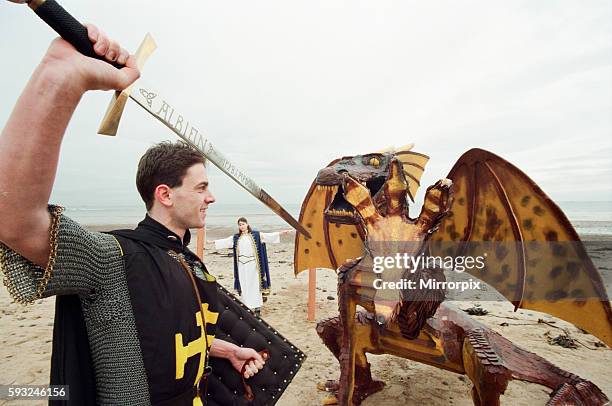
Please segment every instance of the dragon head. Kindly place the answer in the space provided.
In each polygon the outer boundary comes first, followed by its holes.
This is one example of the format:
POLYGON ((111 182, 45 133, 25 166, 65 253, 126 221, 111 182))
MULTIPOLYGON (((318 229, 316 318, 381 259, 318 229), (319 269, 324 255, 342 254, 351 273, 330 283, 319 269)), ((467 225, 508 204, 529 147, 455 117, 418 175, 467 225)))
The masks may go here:
POLYGON ((346 175, 366 186, 377 207, 381 209, 386 207, 383 186, 390 173, 393 161, 400 161, 407 194, 412 201, 420 184, 419 182, 429 157, 411 150, 414 145, 408 145, 400 148, 353 156, 346 156, 335 160, 319 171, 303 203, 300 215, 300 221, 311 234, 310 240, 301 236, 296 237, 296 255, 295 269, 296 273, 308 268, 323 268, 336 269, 347 258, 355 258, 360 255, 363 248, 364 231, 360 219, 353 206, 345 200, 343 186, 346 175))
POLYGON ((352 205, 347 202, 344 197, 343 182, 345 176, 349 175, 369 189, 371 196, 376 196, 384 183, 388 173, 390 163, 393 157, 392 153, 375 153, 348 157, 344 157, 327 167, 320 170, 317 175, 315 182, 318 188, 323 189, 331 190, 333 194, 333 198, 325 210, 324 214, 330 222, 345 224, 358 224, 358 219, 355 210, 352 205))
POLYGON ((332 191, 333 197, 323 213, 329 222, 343 224, 358 224, 359 220, 353 207, 344 199, 343 181, 345 176, 349 175, 367 187, 377 207, 382 209, 384 201, 383 193, 379 193, 388 176, 393 158, 398 159, 403 165, 403 173, 407 186, 408 197, 414 202, 414 194, 419 186, 419 181, 428 159, 426 155, 421 154, 411 151, 413 144, 401 148, 361 155, 344 157, 334 161, 328 166, 319 171, 314 183, 319 190, 332 191))

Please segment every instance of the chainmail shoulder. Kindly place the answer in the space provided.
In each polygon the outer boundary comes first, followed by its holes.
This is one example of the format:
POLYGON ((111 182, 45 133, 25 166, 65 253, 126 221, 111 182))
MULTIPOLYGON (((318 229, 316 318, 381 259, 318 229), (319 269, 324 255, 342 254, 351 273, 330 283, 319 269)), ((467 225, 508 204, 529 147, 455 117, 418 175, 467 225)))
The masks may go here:
MULTIPOLYGON (((117 240, 111 235, 88 231, 65 215, 60 215, 57 233, 57 247, 54 266, 42 297, 46 297, 58 294, 79 294, 84 315, 95 372, 98 404, 113 405, 127 404, 132 405, 150 405, 147 378, 130 300, 121 248, 117 240)), ((44 275, 44 269, 32 263, 0 242, 0 269, 4 275, 3 280, 15 302, 30 303, 36 299, 37 289, 44 275)))
MULTIPOLYGON (((112 236, 87 230, 66 216, 56 213, 59 217, 59 224, 54 236, 50 237, 52 247, 49 262, 53 261, 53 267, 46 288, 40 297, 47 297, 59 294, 76 294, 82 297, 95 296, 107 273, 113 272, 121 261, 121 251, 118 243, 112 236)), ((34 264, 5 245, 0 242, 0 267, 4 277, 3 281, 15 301, 21 303, 32 303, 36 298, 37 289, 44 277, 44 269, 34 264)), ((51 213, 55 206, 50 206, 51 213)))

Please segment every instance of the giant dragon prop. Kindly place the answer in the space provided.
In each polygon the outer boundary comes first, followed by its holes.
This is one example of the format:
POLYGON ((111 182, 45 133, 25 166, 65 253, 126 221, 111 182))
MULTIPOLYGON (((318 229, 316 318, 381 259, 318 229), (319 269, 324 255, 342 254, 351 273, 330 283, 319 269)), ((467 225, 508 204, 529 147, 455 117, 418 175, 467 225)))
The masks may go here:
POLYGON ((376 278, 389 283, 400 279, 446 281, 443 268, 393 269, 378 273, 373 271, 374 258, 407 254, 414 257, 427 253, 458 257, 477 253, 487 247, 493 250, 483 269, 467 271, 488 284, 519 308, 541 311, 566 320, 594 335, 611 347, 612 341, 612 310, 603 282, 571 224, 556 204, 524 173, 500 157, 481 149, 472 149, 459 158, 447 177, 427 189, 419 217, 409 218, 408 199, 413 200, 428 157, 407 149, 337 159, 319 172, 302 205, 300 221, 311 234, 311 239, 297 235, 295 249, 295 272, 316 268, 337 269, 339 316, 318 323, 316 331, 340 363, 340 380, 327 383, 341 405, 359 404, 368 396, 382 389, 385 383, 373 379, 365 353, 395 355, 468 376, 473 383, 472 396, 475 405, 497 405, 510 380, 516 379, 540 384, 552 389, 548 405, 598 405, 607 403, 608 398, 595 384, 557 367, 541 357, 518 347, 505 338, 445 302, 445 289, 419 289, 382 290, 374 288, 376 278))

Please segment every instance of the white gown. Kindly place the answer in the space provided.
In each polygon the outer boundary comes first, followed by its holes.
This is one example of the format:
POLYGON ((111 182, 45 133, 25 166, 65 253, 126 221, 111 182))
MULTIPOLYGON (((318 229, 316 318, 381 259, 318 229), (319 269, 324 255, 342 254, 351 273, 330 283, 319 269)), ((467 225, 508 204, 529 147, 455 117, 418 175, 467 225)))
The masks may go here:
MULTIPOLYGON (((238 273, 241 290, 241 299, 245 305, 251 309, 260 308, 263 303, 260 288, 260 277, 254 250, 254 243, 252 234, 248 233, 240 236, 237 243, 238 273)), ((280 232, 266 233, 260 232, 261 243, 280 243, 280 232)), ((224 239, 214 240, 216 249, 222 249, 233 248, 233 235, 224 239)))

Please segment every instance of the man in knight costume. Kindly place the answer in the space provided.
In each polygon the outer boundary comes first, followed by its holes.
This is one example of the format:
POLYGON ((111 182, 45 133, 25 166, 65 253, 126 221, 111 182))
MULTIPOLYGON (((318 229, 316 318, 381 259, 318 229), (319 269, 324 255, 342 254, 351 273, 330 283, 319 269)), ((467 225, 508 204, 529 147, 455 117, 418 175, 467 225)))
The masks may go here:
MULTIPOLYGON (((209 358, 218 375, 252 377, 263 367, 267 353, 219 339, 224 330, 218 328, 231 306, 236 317, 224 322, 236 327, 240 308, 215 281, 199 258, 187 248, 190 240, 189 229, 204 227, 207 206, 216 200, 209 190, 204 158, 200 153, 184 143, 163 143, 149 149, 138 164, 137 187, 147 207, 147 215, 135 230, 120 230, 105 234, 89 231, 62 214, 62 208, 48 204, 55 177, 61 142, 71 116, 84 92, 91 90, 124 89, 136 80, 139 74, 132 56, 91 24, 87 32, 97 54, 126 66, 119 70, 104 62, 83 56, 62 39, 54 40, 26 86, 0 136, 0 266, 4 283, 14 300, 21 304, 57 294, 51 367, 51 385, 69 385, 70 405, 114 404, 147 405, 195 405, 223 403, 230 400, 208 401, 209 391, 228 397, 233 390, 205 389, 210 371, 209 358)), ((248 380, 241 380, 247 392, 251 391, 248 380)), ((265 324, 258 331, 272 329, 265 324)), ((304 358, 296 352, 295 358, 304 358)))

